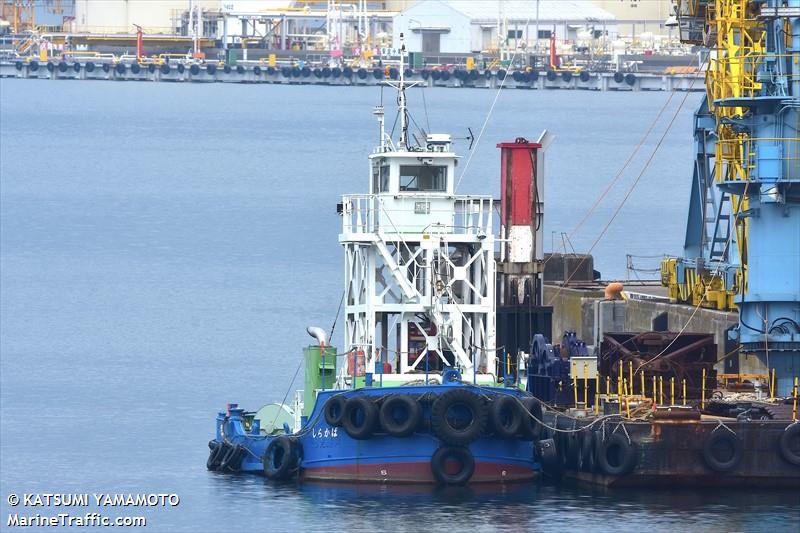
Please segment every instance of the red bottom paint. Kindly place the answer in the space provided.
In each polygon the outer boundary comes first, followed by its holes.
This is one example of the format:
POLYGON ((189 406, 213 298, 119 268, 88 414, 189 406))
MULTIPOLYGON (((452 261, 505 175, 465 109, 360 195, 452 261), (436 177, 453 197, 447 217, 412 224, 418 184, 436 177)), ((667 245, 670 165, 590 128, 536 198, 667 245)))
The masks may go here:
MULTIPOLYGON (((306 468, 301 471, 301 478, 305 480, 366 482, 397 483, 436 483, 429 462, 402 463, 361 464, 306 468)), ((492 483, 525 481, 533 479, 536 474, 532 469, 517 465, 482 462, 476 462, 474 473, 469 483, 492 483)))

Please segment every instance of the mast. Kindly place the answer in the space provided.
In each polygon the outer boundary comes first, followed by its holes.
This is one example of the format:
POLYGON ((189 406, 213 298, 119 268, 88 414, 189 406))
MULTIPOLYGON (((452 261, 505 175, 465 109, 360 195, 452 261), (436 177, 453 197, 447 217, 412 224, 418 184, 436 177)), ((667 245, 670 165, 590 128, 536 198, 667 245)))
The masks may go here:
POLYGON ((399 77, 399 87, 398 85, 399 97, 398 104, 401 123, 401 129, 399 145, 407 150, 408 150, 407 134, 408 126, 404 74, 404 60, 405 50, 404 37, 403 33, 400 33, 400 41, 401 45, 400 50, 399 77))

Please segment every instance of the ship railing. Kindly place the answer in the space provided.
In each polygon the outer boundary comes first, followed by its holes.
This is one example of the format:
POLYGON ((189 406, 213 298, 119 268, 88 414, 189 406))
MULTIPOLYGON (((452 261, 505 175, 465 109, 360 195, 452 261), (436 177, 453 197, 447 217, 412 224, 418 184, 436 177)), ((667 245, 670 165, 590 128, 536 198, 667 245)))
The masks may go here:
POLYGON ((341 214, 343 218, 343 234, 363 233, 445 233, 449 234, 485 236, 492 235, 492 225, 494 200, 488 196, 438 196, 405 194, 401 197, 407 201, 402 203, 402 208, 398 208, 396 200, 398 196, 370 194, 344 196, 341 206, 341 214), (430 220, 430 224, 421 223, 418 215, 426 215, 422 220, 430 220), (443 198, 451 202, 440 202, 443 198), (416 217, 409 221, 409 215, 416 217))
POLYGON ((760 177, 769 181, 800 180, 800 145, 796 138, 788 138, 744 137, 739 139, 727 139, 717 141, 716 175, 725 180, 745 180, 760 177), (733 168, 726 173, 723 167, 724 163, 733 168))

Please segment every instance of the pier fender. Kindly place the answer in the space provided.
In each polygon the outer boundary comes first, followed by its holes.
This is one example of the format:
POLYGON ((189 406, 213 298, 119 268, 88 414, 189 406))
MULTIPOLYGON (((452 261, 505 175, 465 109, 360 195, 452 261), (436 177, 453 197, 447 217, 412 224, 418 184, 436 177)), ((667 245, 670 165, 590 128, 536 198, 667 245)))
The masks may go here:
POLYGON ((414 71, 410 68, 406 68, 404 71, 404 77, 409 78, 413 77, 414 75, 414 71))
POLYGON ((383 70, 378 68, 374 69, 373 70, 373 77, 377 80, 383 79, 384 75, 383 70))
POLYGON ((223 68, 223 72, 226 74, 230 74, 232 70, 230 66, 231 65, 225 65, 223 68))
POLYGON ((539 72, 535 70, 532 70, 530 73, 530 77, 531 81, 535 82, 538 80, 539 76, 539 72))
POLYGON ((727 430, 718 431, 714 430, 706 439, 704 443, 702 452, 704 460, 710 469, 719 472, 729 472, 735 468, 741 460, 743 453, 743 443, 735 434, 727 430))
POLYGON ((446 70, 442 70, 444 71, 441 71, 441 80, 444 81, 448 81, 450 77, 450 72, 446 70))
POLYGON ((523 415, 520 426, 520 435, 523 440, 539 440, 542 435, 542 425, 540 421, 543 420, 543 412, 541 402, 535 398, 525 398, 520 401, 527 411, 522 413, 523 415))
POLYGON ((178 73, 183 74, 185 71, 185 65, 183 64, 178 64, 177 68, 178 72, 178 73))
POLYGON ((413 434, 419 426, 422 418, 422 410, 418 402, 412 396, 401 394, 387 395, 382 403, 379 413, 379 418, 380 424, 384 431, 388 434, 395 437, 407 437, 413 434))
POLYGON ((483 435, 488 421, 488 409, 482 397, 463 388, 457 388, 440 395, 434 402, 431 413, 431 428, 434 434, 445 443, 457 446, 462 446, 468 444, 483 435))
POLYGON ((556 72, 555 72, 551 70, 546 72, 546 79, 551 82, 556 80, 557 76, 556 72))
POLYGON ((346 399, 342 395, 332 396, 325 404, 324 409, 324 415, 326 423, 333 427, 341 426, 344 418, 346 399))
POLYGON ((311 69, 308 67, 303 67, 300 71, 301 76, 304 78, 308 78, 311 74, 311 69))
POLYGON ((492 400, 490 408, 490 418, 494 432, 498 436, 502 438, 514 438, 521 429, 523 416, 527 416, 522 407, 515 397, 508 395, 498 395, 492 400))
POLYGON ((36 61, 31 61, 29 64, 29 70, 33 72, 34 72, 38 71, 39 65, 40 64, 36 61))
POLYGON ((350 437, 357 440, 365 440, 370 438, 373 434, 376 428, 378 416, 378 408, 374 402, 369 398, 364 396, 357 396, 347 400, 344 413, 343 427, 350 437))
POLYGON ((15 65, 16 70, 21 71, 23 68, 23 62, 21 61, 17 61, 16 60, 15 65))
POLYGON ((506 70, 502 69, 499 69, 497 72, 497 79, 502 80, 504 80, 507 74, 506 70))
POLYGON ((155 73, 156 69, 156 65, 152 63, 148 65, 148 72, 152 74, 153 73, 155 73))
POLYGON ((572 72, 568 71, 564 71, 561 75, 563 81, 566 82, 570 82, 572 79, 572 72))
POLYGON ((68 70, 68 66, 66 62, 62 61, 60 63, 59 61, 58 68, 59 72, 65 72, 68 70))
POLYGON ((475 470, 475 462, 473 456, 467 448, 451 446, 442 446, 436 450, 431 459, 431 466, 432 472, 438 483, 445 485, 462 485, 468 482, 475 470), (458 471, 453 470, 453 463, 458 464, 458 471))
POLYGON ((237 65, 236 68, 237 73, 240 75, 241 75, 245 73, 245 68, 241 65, 237 65))
POLYGON ((314 68, 313 71, 314 76, 317 78, 322 78, 322 70, 319 68, 314 68))
MULTIPOLYGON (((257 65, 253 67, 253 72, 256 76, 260 76, 262 72, 262 68, 258 65, 257 65)), ((275 73, 275 69, 272 67, 268 67, 267 69, 267 73, 268 75, 272 75, 275 73)))
POLYGON ((796 466, 800 466, 800 423, 795 422, 787 427, 785 431, 782 434, 779 441, 779 448, 781 456, 788 462, 796 466))
POLYGON ((518 71, 514 71, 512 74, 512 76, 513 80, 517 82, 521 81, 522 77, 522 74, 518 71))
POLYGON ((613 433, 607 437, 605 441, 600 442, 597 455, 597 462, 600 469, 607 475, 621 476, 630 473, 635 468, 637 461, 638 450, 633 442, 629 442, 628 437, 621 433, 613 433))
POLYGON ((292 69, 288 67, 282 67, 281 70, 281 75, 286 78, 290 77, 292 73, 292 69))
POLYGON ((301 450, 300 445, 296 440, 285 435, 281 435, 272 440, 266 449, 263 459, 263 466, 264 474, 268 479, 281 480, 287 479, 292 476, 296 472, 301 450))
POLYGON ((434 81, 438 81, 441 77, 441 75, 440 71, 436 70, 432 70, 431 73, 431 77, 434 81))
MULTIPOLYGON (((365 69, 361 68, 359 68, 357 72, 357 75, 359 79, 366 79, 367 75, 367 71, 365 69)), ((346 73, 346 68, 345 71, 346 73)))
POLYGON ((581 82, 585 82, 589 81, 590 77, 590 75, 588 71, 581 71, 579 75, 579 78, 581 82))
POLYGON ((212 75, 216 73, 217 67, 216 65, 212 63, 213 64, 208 64, 206 67, 207 74, 212 75))
POLYGON ((170 66, 167 64, 165 63, 160 66, 160 70, 161 74, 165 74, 165 75, 170 73, 170 66))
POLYGON ((629 73, 625 75, 625 83, 630 86, 634 85, 636 80, 636 76, 631 73, 629 73))
POLYGON ((399 71, 396 67, 391 67, 389 70, 389 75, 390 79, 395 80, 399 78, 399 71))
POLYGON ((79 73, 81 69, 81 65, 79 62, 75 62, 72 66, 74 72, 79 73))
POLYGON ((615 72, 613 76, 613 80, 617 83, 621 83, 624 81, 625 77, 621 72, 615 72))
POLYGON ((479 77, 479 72, 475 69, 471 69, 468 73, 468 79, 472 81, 476 81, 479 77))
POLYGON ((104 63, 102 67, 103 71, 107 73, 111 70, 111 66, 107 63, 104 63))
POLYGON ((429 79, 430 75, 430 71, 426 70, 422 70, 420 74, 423 80, 425 80, 429 79))
MULTIPOLYGON (((353 69, 350 67, 345 67, 345 68, 341 70, 342 74, 345 78, 352 78, 353 74, 353 69)), ((334 77, 337 77, 336 74, 338 67, 333 69, 333 74, 334 72, 334 77)))
POLYGON ((541 466, 544 473, 548 476, 558 478, 562 474, 561 461, 557 452, 555 440, 551 438, 536 441, 535 449, 536 457, 541 466))
POLYGON ((197 64, 193 64, 190 68, 190 73, 194 76, 199 74, 200 70, 199 66, 197 64))
POLYGON ((207 460, 207 469, 212 471, 218 469, 223 453, 223 444, 214 440, 210 440, 208 444, 210 450, 208 459, 207 460))
POLYGON ((328 67, 323 67, 321 71, 322 77, 325 78, 329 78, 331 75, 331 69, 328 67))
POLYGON ((133 74, 137 74, 140 72, 141 68, 141 67, 138 62, 135 62, 131 64, 131 71, 133 74))
POLYGON ((124 74, 126 71, 126 67, 124 63, 119 63, 115 66, 115 70, 117 74, 124 74))
POLYGON ((233 472, 239 472, 243 458, 246 452, 245 447, 239 444, 232 445, 219 464, 219 470, 233 472))
POLYGON ((94 71, 95 69, 95 64, 92 62, 87 62, 85 66, 87 73, 90 73, 94 71))
POLYGON ((55 68, 55 66, 52 62, 48 62, 46 66, 46 68, 49 72, 53 72, 55 68))

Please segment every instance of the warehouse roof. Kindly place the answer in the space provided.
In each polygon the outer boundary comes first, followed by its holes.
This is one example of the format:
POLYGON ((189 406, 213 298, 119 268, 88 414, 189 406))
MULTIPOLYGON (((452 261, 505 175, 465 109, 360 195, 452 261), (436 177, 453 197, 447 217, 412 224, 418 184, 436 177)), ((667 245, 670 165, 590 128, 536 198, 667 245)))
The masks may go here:
MULTIPOLYGON (((500 2, 493 0, 440 0, 445 4, 466 15, 475 21, 496 21, 500 16, 509 21, 522 22, 530 21, 532 24, 537 18, 537 2, 533 0, 507 0, 500 2)), ((614 15, 586 0, 539 0, 538 5, 538 16, 540 20, 553 21, 581 21, 589 19, 598 20, 616 20, 614 15)))

